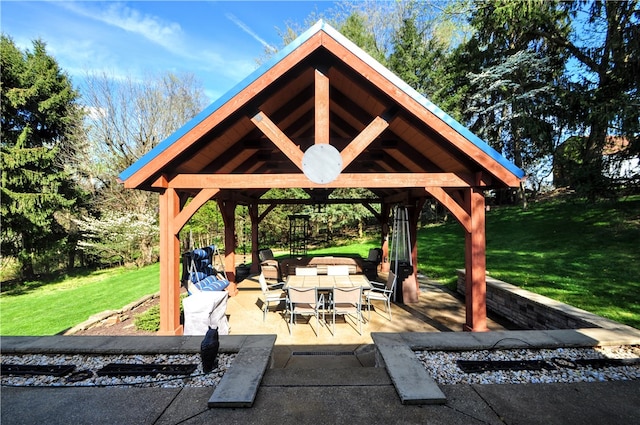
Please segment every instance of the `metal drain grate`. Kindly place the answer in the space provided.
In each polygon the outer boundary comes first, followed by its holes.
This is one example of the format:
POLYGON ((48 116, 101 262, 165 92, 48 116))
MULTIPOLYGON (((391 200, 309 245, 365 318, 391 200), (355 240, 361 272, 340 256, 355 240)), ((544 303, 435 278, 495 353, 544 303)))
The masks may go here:
POLYGON ((524 370, 555 370, 558 368, 564 368, 575 369, 579 367, 586 367, 599 368, 628 366, 640 364, 640 358, 624 359, 578 359, 574 360, 558 357, 554 357, 549 362, 542 360, 493 361, 489 360, 485 361, 476 361, 458 360, 456 363, 461 370, 466 373, 480 373, 489 371, 524 370))
POLYGON ((598 369, 599 368, 614 367, 631 366, 640 364, 640 358, 631 358, 625 359, 605 358, 577 359, 573 360, 561 358, 553 358, 552 360, 555 365, 559 367, 573 368, 582 367, 590 367, 598 369))
POLYGON ((164 374, 165 375, 189 375, 195 371, 198 365, 193 364, 172 365, 162 364, 134 364, 110 363, 102 368, 96 373, 100 376, 138 376, 164 374))
POLYGON ((553 370, 557 368, 546 361, 536 360, 506 361, 472 361, 458 360, 456 363, 461 370, 466 373, 480 373, 488 371, 509 370, 540 370, 544 369, 549 370, 553 370))
POLYGON ((76 365, 30 365, 8 364, 2 364, 0 367, 0 374, 5 375, 46 375, 58 377, 64 376, 72 372, 76 369, 76 365))
POLYGON ((351 356, 356 354, 351 351, 304 351, 302 352, 292 352, 292 356, 351 356))

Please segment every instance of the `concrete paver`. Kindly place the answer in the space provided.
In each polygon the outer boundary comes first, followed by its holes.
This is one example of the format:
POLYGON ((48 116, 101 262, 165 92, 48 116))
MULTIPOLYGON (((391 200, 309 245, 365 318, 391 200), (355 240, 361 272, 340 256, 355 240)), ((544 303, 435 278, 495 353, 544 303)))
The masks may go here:
POLYGON ((208 407, 251 407, 264 373, 268 366, 275 335, 273 336, 266 336, 254 337, 245 344, 234 360, 233 367, 226 371, 222 379, 208 401, 208 407))
POLYGON ((3 425, 10 424, 30 425, 37 424, 62 425, 77 424, 154 424, 163 414, 166 406, 170 405, 179 393, 181 389, 158 389, 154 390, 141 388, 5 388, 0 393, 1 408, 0 421, 3 425))
POLYGON ((376 346, 383 360, 383 364, 391 378, 403 404, 446 404, 446 398, 432 377, 426 371, 423 365, 419 362, 411 348, 396 334, 376 334, 376 346))
POLYGON ((617 381, 613 382, 598 382, 567 384, 520 384, 511 389, 500 385, 474 385, 473 388, 492 409, 508 424, 547 424, 551 425, 580 424, 640 424, 640 384, 636 381, 617 381))

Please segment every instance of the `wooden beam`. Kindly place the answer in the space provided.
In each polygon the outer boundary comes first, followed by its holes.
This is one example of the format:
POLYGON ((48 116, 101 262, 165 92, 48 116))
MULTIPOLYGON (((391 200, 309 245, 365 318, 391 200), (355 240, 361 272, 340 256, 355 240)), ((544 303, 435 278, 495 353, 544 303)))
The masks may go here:
POLYGON ((226 201, 218 200, 218 204, 224 224, 224 245, 225 249, 224 260, 224 267, 226 275, 230 282, 226 289, 230 296, 235 296, 238 292, 235 271, 235 251, 236 247, 235 232, 235 211, 237 204, 232 201, 226 201))
POLYGON ((288 113, 285 117, 278 121, 279 127, 284 130, 289 132, 291 134, 290 128, 307 114, 313 108, 314 104, 314 100, 310 95, 308 100, 296 106, 296 108, 288 112, 288 113))
POLYGON ((409 195, 410 195, 408 190, 391 195, 387 196, 384 197, 383 202, 385 204, 393 205, 398 203, 405 204, 409 201, 409 195))
POLYGON ((237 191, 226 191, 223 196, 222 193, 218 198, 225 201, 232 201, 239 205, 249 205, 255 202, 256 197, 248 196, 243 192, 237 191))
POLYGON ((386 171, 390 173, 394 173, 396 170, 385 160, 375 160, 374 162, 381 168, 386 171))
POLYGON ((368 202, 362 202, 362 204, 366 209, 370 211, 373 216, 380 222, 382 219, 382 218, 381 214, 374 209, 368 202))
POLYGON ((168 186, 168 180, 166 176, 167 175, 162 174, 157 180, 153 182, 151 186, 157 188, 161 188, 166 189, 168 186))
POLYGON ((461 188, 470 187, 467 177, 462 177, 452 173, 342 173, 333 181, 327 184, 319 184, 312 182, 303 174, 182 174, 175 177, 169 181, 169 187, 177 189, 193 189, 206 188, 239 189, 302 188, 350 188, 354 187, 371 188, 444 187, 461 188))
POLYGON ((328 144, 330 141, 329 128, 330 130, 329 113, 329 79, 321 70, 317 69, 315 71, 315 144, 328 144))
POLYGON ((242 151, 235 155, 221 167, 216 170, 219 173, 230 173, 234 171, 248 159, 256 153, 259 149, 249 148, 244 148, 242 151))
POLYGON ((382 258, 382 262, 380 266, 382 272, 389 272, 390 270, 389 236, 390 230, 388 224, 390 220, 391 214, 391 204, 385 203, 381 207, 381 217, 380 221, 381 229, 381 240, 382 258))
POLYGON ((450 211, 465 229, 467 232, 471 232, 472 228, 470 214, 452 197, 443 189, 440 187, 425 187, 425 190, 446 208, 450 211))
POLYGON ((172 231, 177 235, 187 222, 201 206, 214 197, 221 190, 214 188, 207 189, 202 189, 177 215, 173 221, 173 226, 172 231))
MULTIPOLYGON (((306 205, 317 204, 319 201, 311 198, 302 198, 298 199, 262 199, 258 200, 258 204, 265 205, 269 205, 273 204, 278 205, 306 205)), ((327 198, 329 199, 322 200, 321 203, 334 205, 335 204, 362 204, 381 203, 382 199, 366 198, 327 198)))
POLYGON ((423 157, 416 157, 412 158, 404 153, 400 149, 394 148, 390 149, 387 149, 388 154, 397 161, 407 168, 411 172, 424 172, 425 167, 414 161, 419 160, 423 157))
POLYGON ((411 204, 414 204, 408 209, 409 215, 409 229, 411 245, 411 254, 413 269, 413 279, 404 283, 409 283, 408 287, 403 287, 403 299, 404 303, 417 303, 419 300, 420 286, 417 278, 418 268, 418 245, 417 240, 418 224, 422 209, 427 197, 413 198, 411 204), (414 286, 410 285, 414 282, 414 286))
POLYGON ((390 124, 384 119, 378 116, 361 132, 343 149, 341 153, 343 165, 343 170, 375 140, 390 124))
POLYGON ((301 149, 290 140, 287 135, 283 133, 277 125, 266 116, 263 112, 260 112, 250 119, 251 120, 287 157, 302 171, 302 160, 304 154, 301 149))
POLYGON ((245 170, 244 174, 252 174, 261 168, 265 163, 265 161, 261 160, 255 160, 255 162, 245 170))
POLYGON ((262 221, 268 214, 270 212, 278 205, 274 203, 271 203, 265 210, 262 214, 259 215, 258 219, 258 223, 262 221))

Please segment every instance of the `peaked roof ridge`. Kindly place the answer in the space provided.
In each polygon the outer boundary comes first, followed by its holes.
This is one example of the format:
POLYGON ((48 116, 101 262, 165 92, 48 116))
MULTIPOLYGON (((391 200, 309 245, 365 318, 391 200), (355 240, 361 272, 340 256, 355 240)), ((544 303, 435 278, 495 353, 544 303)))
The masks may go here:
POLYGON ((323 24, 323 28, 326 33, 348 49, 371 67, 389 81, 403 91, 421 105, 439 118, 450 127, 483 151, 520 179, 524 177, 525 173, 487 143, 457 121, 422 94, 416 90, 390 70, 334 28, 328 24, 323 24))
POLYGON ((180 128, 141 157, 118 176, 118 180, 125 181, 158 155, 163 152, 200 123, 220 108, 293 52, 317 33, 323 31, 390 82, 436 116, 451 128, 484 152, 519 179, 523 178, 525 173, 493 148, 445 112, 423 95, 418 92, 383 65, 325 21, 321 19, 312 26, 220 97, 180 128))
POLYGON ((313 35, 323 29, 326 24, 320 19, 318 22, 277 53, 208 106, 202 111, 168 137, 159 143, 147 153, 140 157, 137 161, 122 172, 119 176, 119 180, 124 181, 140 169, 155 157, 162 152, 187 133, 206 118, 212 114, 256 80, 268 70, 285 58, 313 35))

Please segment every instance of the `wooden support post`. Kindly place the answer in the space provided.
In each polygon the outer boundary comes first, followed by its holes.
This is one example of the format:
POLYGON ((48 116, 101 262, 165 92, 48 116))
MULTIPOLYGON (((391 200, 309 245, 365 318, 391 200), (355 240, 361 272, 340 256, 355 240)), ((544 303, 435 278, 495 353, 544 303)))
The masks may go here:
MULTIPOLYGON (((422 209, 426 201, 426 196, 421 198, 417 198, 414 203, 414 207, 411 213, 409 226, 410 230, 410 239, 412 246, 411 257, 412 255, 413 273, 415 277, 416 289, 416 298, 415 302, 417 302, 417 296, 420 292, 419 283, 417 278, 418 266, 418 254, 417 233, 417 229, 422 209)), ((405 301, 406 302, 413 302, 411 301, 405 301)))
POLYGON ((390 270, 389 247, 389 228, 388 223, 391 212, 390 204, 383 203, 381 207, 381 228, 382 232, 381 237, 381 245, 382 253, 381 272, 389 273, 390 270))
POLYGON ((224 264, 227 277, 231 283, 229 285, 226 289, 229 293, 230 296, 235 296, 238 292, 235 276, 235 250, 236 246, 235 223, 235 213, 236 203, 233 201, 218 201, 224 223, 225 231, 225 249, 224 264))
POLYGON ((486 247, 485 224, 485 200, 482 191, 472 188, 465 191, 465 203, 471 222, 471 231, 465 231, 465 259, 466 281, 466 322, 463 330, 478 332, 487 331, 486 304, 486 247))
POLYGON ((251 273, 256 273, 260 272, 259 255, 258 251, 259 245, 258 233, 259 227, 259 217, 258 206, 257 202, 250 204, 248 209, 251 222, 251 246, 252 260, 251 273))
POLYGON ((167 188, 159 196, 160 210, 160 328, 158 334, 163 335, 182 335, 184 329, 180 323, 180 285, 179 280, 180 248, 178 234, 173 230, 175 226, 174 221, 179 212, 180 206, 180 199, 175 189, 167 188))

